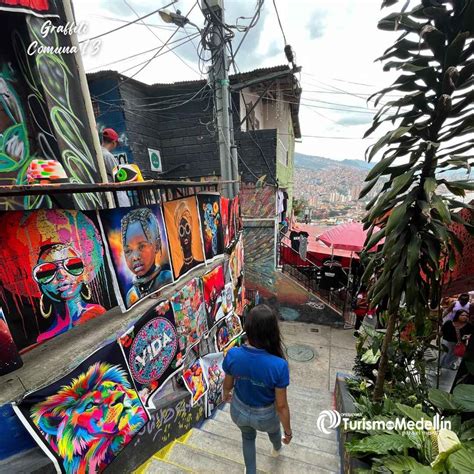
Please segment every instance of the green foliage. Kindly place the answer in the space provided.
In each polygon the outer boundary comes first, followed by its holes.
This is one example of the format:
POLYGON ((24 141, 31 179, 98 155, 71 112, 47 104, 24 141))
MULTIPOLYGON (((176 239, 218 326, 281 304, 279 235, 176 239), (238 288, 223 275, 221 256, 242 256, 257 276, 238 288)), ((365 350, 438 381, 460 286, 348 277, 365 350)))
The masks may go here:
MULTIPOLYGON (((448 227, 460 206, 439 193, 440 186, 445 185, 456 195, 462 196, 473 187, 468 180, 449 183, 440 173, 464 168, 469 171, 472 154, 474 123, 473 113, 474 33, 473 21, 469 16, 474 17, 474 0, 461 0, 454 2, 424 0, 413 7, 408 3, 399 11, 391 13, 379 22, 379 29, 402 32, 394 44, 379 58, 384 64, 384 70, 398 70, 400 74, 393 84, 374 95, 375 105, 381 105, 366 136, 372 135, 382 124, 392 124, 393 128, 367 149, 367 159, 381 158, 368 175, 366 189, 370 189, 381 179, 385 180, 380 195, 368 205, 364 223, 369 232, 367 251, 373 244, 369 239, 376 225, 383 229, 377 237, 386 236, 382 250, 368 255, 372 261, 370 276, 375 273, 377 278, 370 292, 371 302, 376 304, 388 298, 390 311, 396 311, 403 293, 409 311, 422 317, 427 314, 428 303, 436 303, 439 298, 444 255, 451 256, 451 266, 454 265, 454 249, 459 246, 456 237, 448 227), (385 100, 387 94, 401 94, 399 99, 385 100), (468 140, 458 140, 464 134, 468 140)), ((383 6, 393 6, 398 2, 385 0, 383 6)))
POLYGON ((365 453, 386 454, 390 452, 399 452, 407 448, 413 447, 413 443, 408 438, 403 436, 404 435, 393 433, 395 434, 382 434, 369 436, 358 440, 352 441, 346 444, 347 450, 352 453, 365 453))
POLYGON ((432 388, 428 390, 429 399, 434 406, 441 412, 446 412, 446 411, 458 413, 465 412, 474 412, 474 385, 469 385, 461 384, 456 386, 452 394, 447 393, 435 388, 432 388))

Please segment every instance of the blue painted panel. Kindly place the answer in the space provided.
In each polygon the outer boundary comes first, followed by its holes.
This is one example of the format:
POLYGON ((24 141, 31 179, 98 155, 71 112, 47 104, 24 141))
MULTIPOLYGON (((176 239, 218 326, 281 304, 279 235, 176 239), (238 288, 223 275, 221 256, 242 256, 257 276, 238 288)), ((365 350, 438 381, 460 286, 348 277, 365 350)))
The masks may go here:
POLYGON ((24 427, 14 412, 10 404, 0 406, 0 460, 3 460, 9 457, 37 446, 30 434, 24 427))

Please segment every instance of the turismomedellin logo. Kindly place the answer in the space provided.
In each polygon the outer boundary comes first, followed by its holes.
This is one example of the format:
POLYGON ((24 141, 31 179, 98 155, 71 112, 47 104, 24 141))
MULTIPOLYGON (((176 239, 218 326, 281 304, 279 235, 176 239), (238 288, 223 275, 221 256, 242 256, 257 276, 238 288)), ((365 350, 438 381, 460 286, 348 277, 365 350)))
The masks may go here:
POLYGON ((320 412, 317 421, 317 427, 321 432, 326 434, 330 434, 331 430, 336 428, 340 425, 342 420, 341 415, 338 411, 334 410, 324 410, 320 412))

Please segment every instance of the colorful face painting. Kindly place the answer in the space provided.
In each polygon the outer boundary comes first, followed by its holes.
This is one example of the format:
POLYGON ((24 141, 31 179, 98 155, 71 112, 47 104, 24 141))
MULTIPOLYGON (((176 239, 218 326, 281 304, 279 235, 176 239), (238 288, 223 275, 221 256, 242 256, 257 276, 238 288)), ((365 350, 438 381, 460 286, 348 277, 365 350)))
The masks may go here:
POLYGON ((197 266, 204 262, 204 256, 203 247, 196 197, 194 196, 163 203, 166 226, 168 234, 173 270, 176 279, 184 275, 197 266))
POLYGON ((148 416, 133 385, 121 352, 119 347, 115 342, 94 353, 66 376, 44 388, 27 394, 18 405, 14 405, 14 409, 22 422, 48 456, 52 459, 58 472, 67 473, 101 473, 142 428, 148 420, 148 416))
POLYGON ((222 218, 220 207, 220 195, 217 193, 199 193, 197 197, 201 223, 202 234, 205 252, 205 256, 207 260, 211 260, 217 256, 222 254, 224 250, 222 218))
POLYGON ((191 394, 191 406, 193 406, 206 394, 208 390, 208 386, 200 359, 197 359, 188 367, 184 369, 182 377, 186 387, 191 394))
POLYGON ((128 309, 144 298, 156 292, 173 281, 168 250, 168 241, 160 206, 155 205, 136 209, 120 208, 100 211, 100 214, 104 235, 108 242, 114 270, 117 277, 119 290, 124 302, 124 309, 128 309))
POLYGON ((224 244, 225 249, 230 245, 229 222, 229 207, 230 199, 222 197, 220 199, 220 206, 222 221, 223 236, 224 244))
POLYGON ((173 311, 169 302, 165 301, 150 310, 128 331, 118 340, 123 351, 140 397, 143 403, 148 406, 148 401, 153 394, 162 387, 165 383, 176 371, 176 358, 178 354, 178 337, 175 326, 173 311))
POLYGON ((208 273, 202 276, 204 298, 209 327, 212 327, 215 321, 219 319, 218 314, 222 317, 224 312, 220 311, 223 301, 223 295, 225 283, 224 282, 224 270, 223 265, 219 265, 208 273))
POLYGON ((218 352, 222 351, 237 337, 243 332, 242 326, 239 316, 232 314, 224 319, 220 320, 218 323, 216 335, 216 348, 218 352))
POLYGON ((218 407, 223 402, 223 386, 225 375, 222 366, 224 357, 223 353, 211 353, 201 358, 201 362, 208 385, 207 400, 207 411, 206 416, 209 417, 214 409, 218 407))
POLYGON ((63 333, 72 328, 104 313, 116 304, 111 278, 104 263, 104 248, 97 226, 94 222, 95 213, 85 213, 78 211, 55 210, 26 211, 4 212, 0 214, 2 225, 0 231, 0 288, 5 316, 16 344, 20 350, 63 333))
POLYGON ((176 327, 179 339, 179 350, 186 352, 188 348, 197 342, 208 330, 207 319, 200 279, 196 278, 187 283, 181 290, 172 297, 171 301, 175 317, 176 327))

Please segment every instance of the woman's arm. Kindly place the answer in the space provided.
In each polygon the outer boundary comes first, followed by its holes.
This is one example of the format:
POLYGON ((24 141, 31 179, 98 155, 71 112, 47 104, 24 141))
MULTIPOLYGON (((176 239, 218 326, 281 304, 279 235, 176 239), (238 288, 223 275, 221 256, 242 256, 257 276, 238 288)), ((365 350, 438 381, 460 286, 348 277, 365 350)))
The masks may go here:
POLYGON ((287 399, 287 388, 275 388, 275 402, 276 410, 284 429, 284 436, 283 441, 285 444, 289 444, 292 438, 292 433, 290 419, 290 414, 289 407, 287 399))
POLYGON ((233 388, 234 384, 234 377, 226 373, 223 386, 224 393, 223 396, 225 402, 230 402, 232 397, 232 393, 231 392, 233 388))

